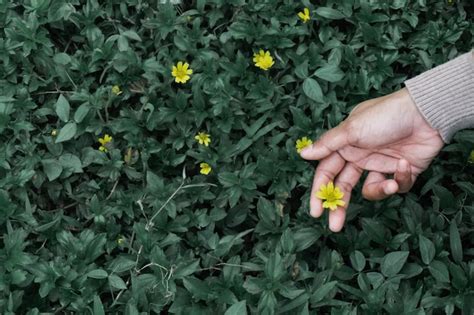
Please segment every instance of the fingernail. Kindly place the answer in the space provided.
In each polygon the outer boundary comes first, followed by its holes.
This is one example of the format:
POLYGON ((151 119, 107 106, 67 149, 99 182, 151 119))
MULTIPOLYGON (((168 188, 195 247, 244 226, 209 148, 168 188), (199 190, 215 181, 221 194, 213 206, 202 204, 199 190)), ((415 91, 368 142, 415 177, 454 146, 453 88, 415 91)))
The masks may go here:
POLYGON ((309 146, 304 148, 303 148, 300 153, 301 156, 305 155, 306 153, 310 151, 310 147, 309 146))
POLYGON ((385 185, 384 184, 383 190, 384 188, 384 193, 388 195, 392 195, 392 194, 396 193, 398 188, 396 184, 392 182, 390 182, 385 185))
POLYGON ((330 222, 329 224, 329 228, 332 232, 337 233, 341 231, 343 227, 338 225, 330 222))

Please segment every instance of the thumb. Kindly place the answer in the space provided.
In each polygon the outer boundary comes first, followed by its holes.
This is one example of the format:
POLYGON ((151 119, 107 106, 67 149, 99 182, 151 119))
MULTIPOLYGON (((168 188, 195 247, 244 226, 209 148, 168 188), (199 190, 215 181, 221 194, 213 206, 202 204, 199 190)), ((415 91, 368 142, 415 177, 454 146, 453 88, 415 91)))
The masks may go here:
POLYGON ((321 136, 316 142, 302 150, 300 154, 303 159, 310 160, 320 160, 328 156, 335 151, 336 151, 348 144, 348 136, 347 129, 345 124, 339 124, 338 126, 328 131, 321 136))

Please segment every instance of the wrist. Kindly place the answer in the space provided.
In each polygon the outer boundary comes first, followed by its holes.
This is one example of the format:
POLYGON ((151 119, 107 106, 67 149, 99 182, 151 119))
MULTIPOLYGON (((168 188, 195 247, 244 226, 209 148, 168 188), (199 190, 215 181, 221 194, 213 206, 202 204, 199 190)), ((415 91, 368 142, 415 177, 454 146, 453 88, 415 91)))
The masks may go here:
POLYGON ((465 128, 474 127, 474 61, 472 53, 469 52, 406 81, 405 84, 410 95, 418 109, 430 126, 437 130, 445 143, 449 143, 455 132, 465 128))

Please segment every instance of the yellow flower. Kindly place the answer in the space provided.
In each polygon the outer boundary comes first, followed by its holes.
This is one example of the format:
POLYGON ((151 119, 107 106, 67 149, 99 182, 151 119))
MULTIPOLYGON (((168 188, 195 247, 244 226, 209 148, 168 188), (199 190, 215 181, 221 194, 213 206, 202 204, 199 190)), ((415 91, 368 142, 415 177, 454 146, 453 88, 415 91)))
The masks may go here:
POLYGON ((120 87, 121 86, 115 85, 112 88, 112 93, 118 96, 118 95, 122 94, 122 91, 120 87))
POLYGON ((202 144, 206 146, 209 146, 209 144, 211 141, 210 135, 204 132, 199 132, 195 137, 195 139, 200 143, 198 144, 202 144))
POLYGON ((271 68, 274 63, 273 59, 271 56, 269 51, 265 51, 261 49, 260 49, 258 54, 254 52, 254 56, 253 60, 256 66, 264 70, 269 70, 267 69, 271 68))
POLYGON ((474 163, 474 150, 472 150, 469 157, 468 162, 470 163, 474 163))
POLYGON ((55 129, 54 128, 51 132, 51 134, 53 137, 57 136, 57 130, 55 129))
POLYGON ((172 76, 175 77, 175 82, 178 83, 184 83, 190 79, 190 75, 193 73, 193 69, 188 69, 189 65, 187 62, 185 62, 179 61, 176 66, 173 66, 172 71, 172 76))
POLYGON ((108 151, 106 147, 106 145, 112 141, 112 137, 107 134, 104 134, 106 135, 102 138, 99 138, 98 140, 101 145, 99 148, 99 150, 103 152, 107 152, 108 151))
POLYGON ((302 150, 307 147, 311 145, 312 145, 313 142, 309 139, 306 137, 302 137, 302 138, 297 140, 296 143, 296 148, 298 153, 301 153, 302 150))
POLYGON ((208 175, 211 171, 212 170, 211 166, 207 163, 200 163, 200 169, 201 167, 200 172, 201 174, 208 175))
POLYGON ((344 193, 338 188, 340 187, 334 186, 333 182, 330 182, 326 185, 322 184, 319 190, 316 194, 317 198, 322 199, 320 200, 325 200, 323 203, 323 208, 327 208, 331 210, 336 210, 338 206, 343 206, 346 204, 345 203, 342 199, 344 195, 344 193))
POLYGON ((310 14, 310 12, 308 8, 304 8, 303 12, 299 12, 298 15, 299 18, 305 23, 311 19, 310 14))
POLYGON ((120 246, 124 245, 125 241, 125 238, 121 236, 121 238, 120 236, 117 240, 117 244, 120 246))

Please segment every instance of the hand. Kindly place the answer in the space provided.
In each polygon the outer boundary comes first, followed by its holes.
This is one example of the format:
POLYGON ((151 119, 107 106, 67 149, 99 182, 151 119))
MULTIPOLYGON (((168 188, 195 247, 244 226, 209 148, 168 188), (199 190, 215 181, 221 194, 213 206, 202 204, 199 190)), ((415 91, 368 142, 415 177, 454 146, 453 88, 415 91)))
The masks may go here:
POLYGON ((322 201, 315 196, 321 185, 333 181, 344 193, 345 206, 329 212, 329 228, 336 233, 341 230, 345 221, 346 209, 349 203, 352 190, 359 180, 364 170, 370 171, 364 183, 362 193, 365 198, 371 200, 380 200, 393 194, 407 192, 413 185, 418 175, 427 168, 444 144, 438 132, 429 125, 416 107, 406 88, 385 96, 363 102, 353 109, 348 118, 336 127, 323 134, 316 142, 302 151, 301 156, 307 160, 320 160, 314 177, 310 201, 310 212, 313 217, 319 217, 323 214, 322 201), (394 179, 387 179, 385 174, 394 174, 394 179))

